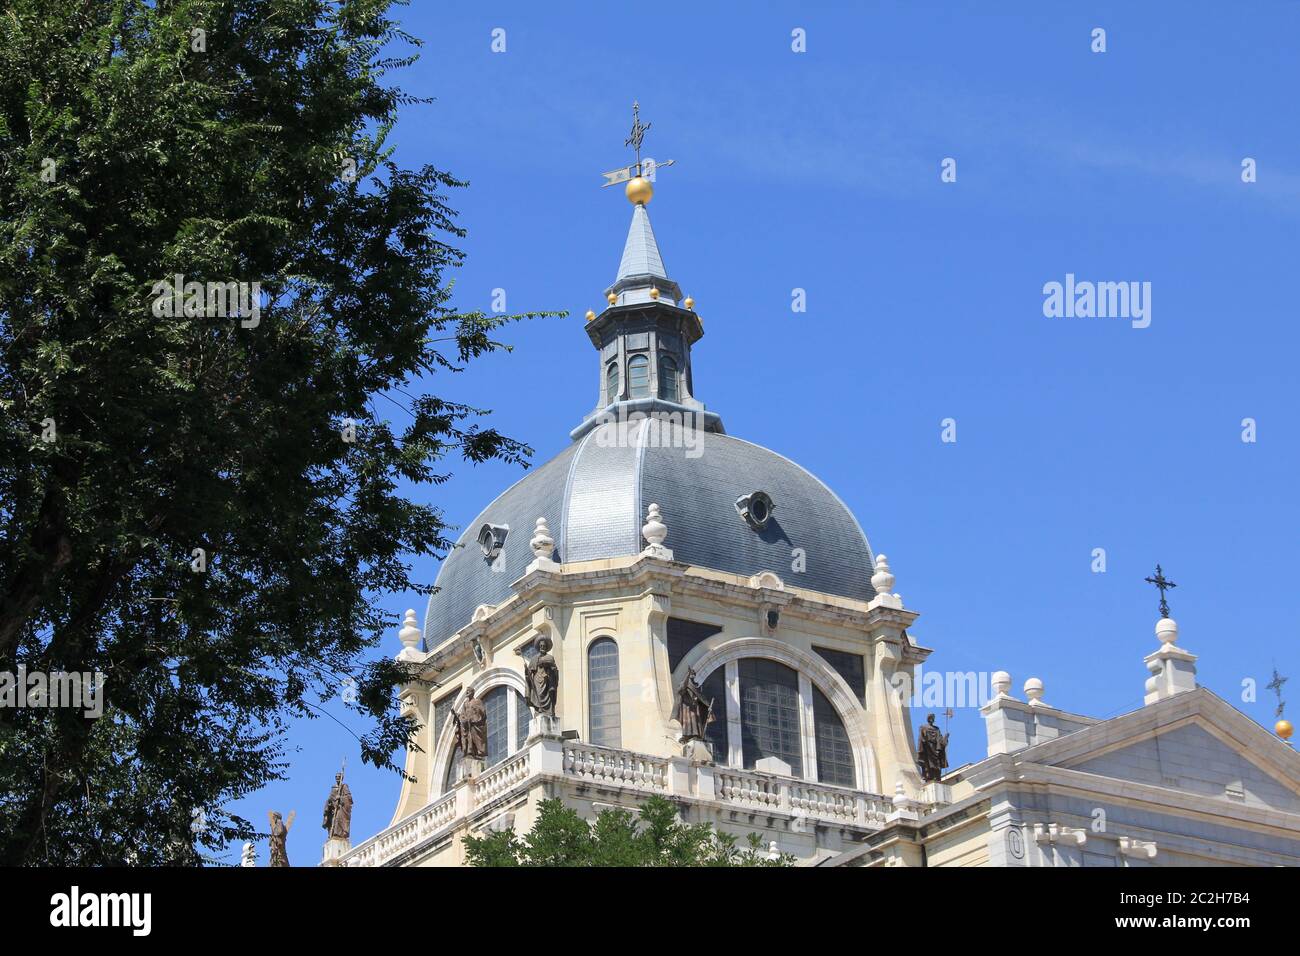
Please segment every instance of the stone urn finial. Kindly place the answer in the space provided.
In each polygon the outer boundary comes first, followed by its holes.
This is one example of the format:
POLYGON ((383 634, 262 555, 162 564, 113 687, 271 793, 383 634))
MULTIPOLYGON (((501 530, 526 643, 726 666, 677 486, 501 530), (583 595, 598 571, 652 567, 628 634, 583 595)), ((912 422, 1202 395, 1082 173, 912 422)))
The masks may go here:
POLYGON ((414 609, 406 609, 403 625, 399 631, 399 638, 405 649, 414 651, 418 649, 421 634, 414 609))
POLYGON ((661 519, 660 509, 657 503, 652 503, 648 506, 646 522, 642 528, 642 534, 647 543, 653 548, 658 548, 662 547, 667 535, 667 528, 661 519))
POLYGON ((896 579, 888 563, 887 555, 878 554, 875 561, 875 570, 871 578, 871 583, 877 594, 892 594, 896 579))
POLYGON ((546 517, 539 517, 536 522, 535 532, 530 541, 530 546, 538 561, 550 561, 554 552, 555 542, 549 531, 546 517))

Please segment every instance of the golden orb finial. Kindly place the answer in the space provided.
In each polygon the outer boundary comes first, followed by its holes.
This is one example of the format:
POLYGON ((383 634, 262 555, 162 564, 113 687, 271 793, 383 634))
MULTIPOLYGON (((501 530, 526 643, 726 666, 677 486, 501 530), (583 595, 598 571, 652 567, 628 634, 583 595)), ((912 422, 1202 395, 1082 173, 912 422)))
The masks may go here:
POLYGON ((694 310, 694 300, 691 296, 687 296, 684 301, 684 307, 688 310, 694 310))
POLYGON ((607 296, 607 300, 608 304, 612 306, 616 304, 618 297, 616 293, 611 292, 607 296))
POLYGON ((1293 726, 1289 720, 1281 719, 1275 723, 1275 732, 1280 739, 1288 740, 1292 737, 1294 730, 1293 726))
POLYGON ((586 321, 590 322, 597 316, 593 310, 588 310, 585 315, 586 321))
POLYGON ((650 297, 654 300, 657 300, 660 296, 660 291, 656 287, 652 287, 649 292, 650 297))
POLYGON ((629 201, 637 205, 647 205, 653 195, 653 188, 650 181, 640 176, 636 176, 628 180, 625 190, 626 195, 629 201))

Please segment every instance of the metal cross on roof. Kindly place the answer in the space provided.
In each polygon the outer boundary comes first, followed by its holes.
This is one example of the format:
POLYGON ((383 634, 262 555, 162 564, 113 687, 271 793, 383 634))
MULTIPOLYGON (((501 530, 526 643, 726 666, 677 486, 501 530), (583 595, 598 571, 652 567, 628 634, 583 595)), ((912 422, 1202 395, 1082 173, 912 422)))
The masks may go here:
POLYGON ((1157 563, 1155 577, 1149 576, 1145 578, 1145 581, 1154 585, 1160 590, 1161 596, 1159 607, 1162 618, 1169 618, 1169 607, 1166 598, 1166 591, 1177 586, 1173 581, 1164 578, 1161 566, 1157 563))
POLYGON ((640 152, 645 133, 649 130, 652 124, 641 124, 639 117, 639 103, 634 101, 633 108, 634 120, 630 135, 625 141, 625 146, 630 146, 635 150, 638 166, 640 163, 640 152))
POLYGON ((1278 705, 1275 711, 1275 717, 1281 718, 1283 714, 1285 703, 1282 698, 1282 687, 1289 678, 1280 676, 1275 666, 1273 670, 1272 680, 1266 685, 1266 689, 1272 690, 1276 694, 1278 701, 1278 705))

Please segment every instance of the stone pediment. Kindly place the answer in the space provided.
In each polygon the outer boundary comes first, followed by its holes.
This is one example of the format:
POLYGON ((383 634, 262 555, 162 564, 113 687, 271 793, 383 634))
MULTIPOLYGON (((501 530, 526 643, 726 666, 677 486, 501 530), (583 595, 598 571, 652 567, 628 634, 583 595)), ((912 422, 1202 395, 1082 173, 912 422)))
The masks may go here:
POLYGON ((1059 768, 1145 786, 1162 788, 1259 809, 1300 815, 1300 754, 1205 688, 1200 688, 1015 753, 1015 763, 1059 768))

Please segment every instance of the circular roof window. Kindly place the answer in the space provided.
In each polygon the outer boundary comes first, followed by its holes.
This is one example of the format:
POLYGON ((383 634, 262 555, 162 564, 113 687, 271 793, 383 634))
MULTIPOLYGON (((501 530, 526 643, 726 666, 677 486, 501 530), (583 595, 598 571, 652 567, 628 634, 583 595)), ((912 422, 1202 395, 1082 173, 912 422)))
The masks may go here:
POLYGON ((484 557, 489 561, 493 561, 499 556, 508 532, 508 526, 504 526, 485 523, 480 529, 477 540, 484 557))
POLYGON ((770 496, 763 491, 755 491, 737 499, 735 505, 738 512, 750 526, 757 530, 762 530, 769 522, 775 506, 770 496))

